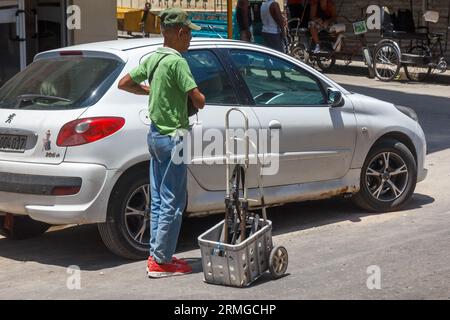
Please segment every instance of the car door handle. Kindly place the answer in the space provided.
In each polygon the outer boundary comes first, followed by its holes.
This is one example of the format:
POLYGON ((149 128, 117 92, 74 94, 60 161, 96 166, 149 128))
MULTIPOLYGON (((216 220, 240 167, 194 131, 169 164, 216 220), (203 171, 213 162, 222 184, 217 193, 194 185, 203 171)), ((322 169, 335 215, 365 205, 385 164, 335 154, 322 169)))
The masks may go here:
POLYGON ((282 128, 282 126, 280 122, 276 120, 271 120, 273 121, 270 121, 269 125, 269 129, 272 130, 281 130, 282 128))

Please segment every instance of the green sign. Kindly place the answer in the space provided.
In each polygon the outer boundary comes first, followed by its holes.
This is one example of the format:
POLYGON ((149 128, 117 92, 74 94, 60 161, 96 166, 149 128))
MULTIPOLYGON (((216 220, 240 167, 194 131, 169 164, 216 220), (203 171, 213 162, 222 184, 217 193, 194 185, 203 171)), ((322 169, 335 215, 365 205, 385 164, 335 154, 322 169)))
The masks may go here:
POLYGON ((368 31, 367 26, 365 21, 360 21, 353 23, 354 34, 357 35, 365 33, 368 31))

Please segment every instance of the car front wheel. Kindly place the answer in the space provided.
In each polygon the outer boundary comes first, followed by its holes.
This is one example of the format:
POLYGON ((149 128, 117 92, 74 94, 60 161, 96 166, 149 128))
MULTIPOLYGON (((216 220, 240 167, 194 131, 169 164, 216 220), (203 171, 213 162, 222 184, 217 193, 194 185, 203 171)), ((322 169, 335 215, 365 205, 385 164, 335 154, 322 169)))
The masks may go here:
POLYGON ((398 141, 389 139, 381 142, 374 146, 369 153, 361 172, 360 187, 359 193, 355 195, 354 199, 355 203, 364 209, 374 212, 385 212, 398 210, 408 202, 414 192, 417 180, 417 165, 413 155, 406 145, 398 141))

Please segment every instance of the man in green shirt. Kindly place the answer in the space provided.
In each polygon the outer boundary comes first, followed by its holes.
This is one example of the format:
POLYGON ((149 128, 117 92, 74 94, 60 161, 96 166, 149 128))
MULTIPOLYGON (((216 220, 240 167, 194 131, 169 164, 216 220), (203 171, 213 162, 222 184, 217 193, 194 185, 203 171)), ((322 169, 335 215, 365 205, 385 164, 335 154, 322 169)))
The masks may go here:
POLYGON ((187 168, 185 163, 178 164, 174 159, 180 155, 178 146, 182 141, 185 130, 189 129, 187 102, 189 96, 194 106, 201 110, 205 104, 205 97, 199 90, 186 61, 180 54, 188 50, 192 36, 191 29, 197 30, 200 28, 192 23, 185 12, 177 8, 171 8, 161 12, 161 25, 164 38, 164 47, 160 48, 143 63, 134 69, 119 82, 120 89, 139 95, 149 95, 149 114, 152 122, 148 136, 148 145, 151 156, 150 167, 151 201, 151 228, 150 255, 147 268, 149 277, 156 278, 189 273, 193 270, 186 262, 173 257, 176 247, 183 214, 187 200, 186 195, 187 168), (149 80, 150 88, 142 84, 143 80, 149 80))

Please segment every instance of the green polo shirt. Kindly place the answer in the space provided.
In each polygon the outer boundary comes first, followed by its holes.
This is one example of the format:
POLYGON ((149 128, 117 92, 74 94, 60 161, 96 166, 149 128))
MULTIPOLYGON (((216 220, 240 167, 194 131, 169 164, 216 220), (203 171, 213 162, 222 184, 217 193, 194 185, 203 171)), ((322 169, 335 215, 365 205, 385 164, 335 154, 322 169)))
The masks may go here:
POLYGON ((178 129, 188 129, 189 125, 187 105, 188 92, 197 87, 187 62, 178 51, 167 47, 160 48, 141 64, 130 72, 130 76, 135 82, 139 84, 146 80, 148 80, 151 72, 159 59, 165 54, 168 54, 160 63, 153 76, 153 80, 150 84, 149 109, 150 118, 153 123, 161 134, 174 136, 178 129))

